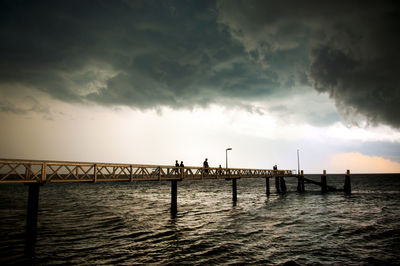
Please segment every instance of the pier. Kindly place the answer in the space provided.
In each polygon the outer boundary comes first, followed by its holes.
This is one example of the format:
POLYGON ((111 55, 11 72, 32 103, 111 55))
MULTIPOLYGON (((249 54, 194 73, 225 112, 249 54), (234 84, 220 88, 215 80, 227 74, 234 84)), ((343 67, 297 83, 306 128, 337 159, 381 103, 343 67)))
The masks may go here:
POLYGON ((327 184, 325 169, 321 177, 321 183, 304 177, 304 172, 297 173, 293 170, 262 169, 195 167, 158 166, 153 165, 101 163, 24 160, 20 160, 0 159, 0 184, 15 183, 26 184, 29 188, 27 214, 27 244, 32 245, 36 239, 38 204, 39 206, 39 194, 40 186, 50 183, 75 183, 84 182, 88 183, 107 182, 164 181, 171 181, 171 214, 176 215, 178 203, 177 197, 178 193, 178 182, 186 180, 223 179, 232 182, 232 201, 237 202, 237 180, 243 178, 265 178, 266 182, 266 197, 270 196, 270 179, 275 180, 275 184, 276 192, 284 194, 287 191, 285 182, 285 178, 293 177, 298 179, 297 192, 305 192, 305 183, 313 184, 321 187, 321 192, 336 191, 343 191, 347 193, 351 192, 350 172, 348 169, 345 178, 345 184, 343 189, 337 189, 327 184))

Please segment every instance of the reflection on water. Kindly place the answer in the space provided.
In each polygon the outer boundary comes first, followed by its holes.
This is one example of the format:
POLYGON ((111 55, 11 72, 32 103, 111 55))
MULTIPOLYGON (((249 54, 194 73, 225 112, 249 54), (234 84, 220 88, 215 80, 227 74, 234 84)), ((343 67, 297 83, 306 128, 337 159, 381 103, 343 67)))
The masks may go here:
MULTIPOLYGON (((48 184, 41 187, 37 244, 32 256, 24 255, 24 233, 27 192, 27 187, 20 185, 0 185, 0 262, 10 264, 24 263, 43 264, 189 264, 232 264, 236 263, 279 264, 289 261, 294 261, 300 264, 364 264, 397 263, 400 257, 396 251, 400 250, 400 222, 398 218, 400 211, 400 177, 379 177, 352 176, 352 196, 346 196, 342 193, 321 194, 318 187, 306 186, 307 194, 295 193, 297 183, 293 180, 287 180, 288 191, 293 191, 284 195, 271 194, 267 199, 265 195, 265 179, 242 179, 238 181, 238 203, 232 204, 231 182, 223 180, 185 181, 178 183, 178 212, 175 217, 170 215, 170 182, 73 184, 48 184)), ((329 185, 343 186, 344 176, 337 178, 328 177, 329 185)))

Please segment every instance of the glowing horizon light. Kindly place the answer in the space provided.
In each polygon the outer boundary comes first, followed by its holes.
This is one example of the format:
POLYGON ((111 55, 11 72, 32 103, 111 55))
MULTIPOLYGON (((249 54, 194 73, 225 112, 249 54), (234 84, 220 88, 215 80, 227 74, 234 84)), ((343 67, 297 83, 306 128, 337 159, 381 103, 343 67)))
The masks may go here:
POLYGON ((340 168, 347 169, 351 170, 352 173, 400 173, 400 163, 396 162, 377 156, 370 156, 366 155, 356 152, 348 152, 346 153, 337 153, 331 156, 328 164, 331 169, 336 169, 340 168))

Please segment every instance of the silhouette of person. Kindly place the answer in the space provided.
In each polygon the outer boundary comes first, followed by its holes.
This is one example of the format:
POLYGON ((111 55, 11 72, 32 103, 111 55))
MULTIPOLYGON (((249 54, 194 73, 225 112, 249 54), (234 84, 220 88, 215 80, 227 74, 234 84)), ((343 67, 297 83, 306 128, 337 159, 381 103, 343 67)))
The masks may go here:
POLYGON ((207 175, 209 170, 208 169, 209 167, 208 160, 207 157, 203 163, 203 166, 205 174, 207 175))
MULTIPOLYGON (((175 167, 180 167, 180 166, 178 162, 178 160, 176 160, 175 167)), ((179 175, 179 170, 177 169, 175 169, 177 175, 178 173, 179 175)))
POLYGON ((223 166, 219 165, 218 174, 221 175, 222 175, 222 167, 223 166))
POLYGON ((181 169, 180 170, 182 175, 184 165, 182 160, 179 166, 183 168, 181 169))

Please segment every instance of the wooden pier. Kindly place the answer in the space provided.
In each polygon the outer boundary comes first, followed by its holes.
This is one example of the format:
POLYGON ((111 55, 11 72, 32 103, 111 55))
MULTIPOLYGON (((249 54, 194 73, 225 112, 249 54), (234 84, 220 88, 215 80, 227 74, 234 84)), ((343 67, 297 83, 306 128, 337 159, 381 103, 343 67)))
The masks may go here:
MULTIPOLYGON (((49 183, 84 182, 90 183, 103 182, 122 182, 145 181, 171 181, 171 214, 175 215, 177 212, 178 181, 189 180, 220 179, 228 180, 232 182, 232 201, 237 202, 237 180, 243 178, 265 178, 266 182, 266 196, 270 196, 270 178, 275 179, 275 185, 277 193, 286 193, 285 177, 294 177, 298 179, 297 192, 305 192, 305 183, 310 183, 321 186, 321 192, 338 191, 338 189, 327 185, 325 170, 321 178, 321 183, 304 177, 303 170, 299 175, 293 170, 261 169, 225 168, 184 167, 131 164, 100 163, 22 160, 0 159, 0 184, 13 183, 18 183, 27 184, 29 188, 27 218, 27 244, 31 244, 35 242, 36 238, 37 217, 39 198, 39 186, 49 183)), ((345 178, 344 192, 351 193, 350 177, 350 173, 348 169, 345 178)))

